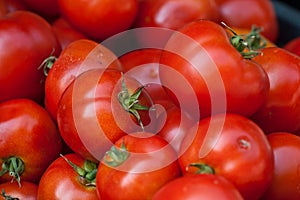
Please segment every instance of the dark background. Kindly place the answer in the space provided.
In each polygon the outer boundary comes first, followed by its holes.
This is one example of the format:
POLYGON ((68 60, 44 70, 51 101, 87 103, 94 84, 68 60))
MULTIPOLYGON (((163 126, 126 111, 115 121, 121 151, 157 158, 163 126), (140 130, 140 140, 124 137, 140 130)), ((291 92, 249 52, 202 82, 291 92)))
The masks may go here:
POLYGON ((290 40, 296 37, 300 36, 300 7, 299 5, 300 1, 298 0, 272 0, 278 20, 279 24, 279 29, 280 29, 279 33, 279 37, 277 41, 277 45, 282 46, 288 42, 290 40))

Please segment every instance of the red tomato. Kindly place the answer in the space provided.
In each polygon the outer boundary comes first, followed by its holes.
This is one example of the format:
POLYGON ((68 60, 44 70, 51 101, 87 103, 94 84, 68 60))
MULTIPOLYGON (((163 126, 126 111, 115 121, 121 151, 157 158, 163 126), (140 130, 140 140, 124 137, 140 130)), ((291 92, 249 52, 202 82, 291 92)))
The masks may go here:
POLYGON ((59 17, 60 11, 58 5, 58 0, 42 0, 44 1, 36 0, 23 0, 33 12, 35 12, 44 17, 50 20, 56 18, 58 15, 59 17))
POLYGON ((279 200, 281 199, 296 200, 300 199, 299 187, 300 183, 299 175, 300 157, 300 137, 291 133, 285 132, 274 132, 267 135, 268 140, 273 150, 274 154, 274 174, 272 182, 269 188, 262 199, 265 200, 279 200))
POLYGON ((158 117, 158 122, 162 122, 158 124, 158 134, 171 144, 176 151, 179 152, 180 145, 188 130, 192 126, 196 123, 195 121, 191 119, 181 110, 177 106, 173 105, 173 106, 167 109, 166 112, 162 112, 158 117))
POLYGON ((199 118, 199 112, 201 118, 209 116, 216 113, 230 112, 248 116, 252 115, 266 100, 269 89, 269 81, 267 76, 263 69, 256 63, 244 58, 231 44, 227 33, 222 26, 211 21, 205 20, 199 20, 188 24, 179 30, 179 32, 175 32, 168 42, 161 56, 159 74, 162 85, 168 88, 169 94, 173 100, 178 102, 178 106, 194 117, 199 118))
POLYGON ((42 107, 33 101, 26 99, 16 99, 1 103, 0 106, 0 159, 0 182, 11 180, 15 180, 22 183, 22 180, 27 181, 38 182, 44 171, 52 161, 58 157, 62 147, 62 142, 56 125, 52 120, 47 111, 42 107))
POLYGON ((208 174, 201 174, 195 175, 185 176, 178 178, 169 182, 160 188, 155 194, 152 200, 186 200, 193 199, 202 200, 200 199, 207 200, 212 200, 216 199, 223 200, 242 200, 243 198, 239 192, 228 180, 221 176, 214 175, 208 174))
POLYGON ((271 41, 275 42, 278 36, 279 30, 278 26, 278 22, 274 8, 271 0, 216 0, 218 7, 220 16, 220 20, 225 22, 227 25, 237 27, 246 28, 250 28, 254 25, 263 28, 262 34, 271 41))
POLYGON ((124 74, 117 70, 111 69, 97 69, 95 70, 90 70, 82 74, 75 79, 65 92, 61 99, 58 110, 57 119, 59 130, 64 140, 73 151, 90 160, 99 161, 114 142, 127 133, 133 132, 137 130, 142 130, 142 125, 146 131, 152 127, 149 116, 150 110, 139 110, 138 106, 141 105, 151 107, 151 101, 149 95, 142 89, 140 94, 136 99, 135 95, 141 86, 136 80, 124 74), (123 88, 122 83, 123 78, 127 89, 123 88), (137 112, 139 116, 134 115, 134 112, 137 112), (128 100, 129 96, 131 96, 132 100, 128 100))
POLYGON ((11 13, 0 19, 0 45, 1 53, 0 57, 1 61, 0 68, 0 102, 16 98, 29 98, 41 103, 44 97, 44 80, 45 78, 42 70, 38 70, 44 59, 48 57, 52 54, 55 56, 60 52, 60 46, 51 28, 50 24, 41 17, 33 13, 26 11, 16 11, 11 13))
POLYGON ((283 48, 299 56, 300 56, 300 36, 299 36, 295 38, 290 40, 290 41, 283 46, 283 48))
POLYGON ((36 200, 37 198, 38 185, 35 183, 30 182, 26 181, 22 181, 22 185, 21 186, 16 182, 11 182, 10 181, 0 184, 0 189, 2 193, 2 195, 0 195, 0 199, 3 200, 12 200, 17 199, 36 200))
POLYGON ((187 132, 180 148, 180 152, 179 162, 182 170, 185 175, 196 173, 206 173, 208 171, 224 177, 234 184, 245 200, 250 200, 259 199, 269 186, 272 180, 274 166, 272 150, 264 133, 256 124, 247 118, 234 114, 220 114, 201 120, 194 128, 187 132))
POLYGON ((198 19, 218 20, 218 9, 217 5, 214 0, 184 0, 186 1, 178 0, 140 0, 139 5, 139 10, 138 14, 136 18, 135 27, 160 27, 167 28, 175 30, 182 27, 186 24, 198 19))
POLYGON ((133 200, 150 200, 156 191, 168 182, 180 176, 181 175, 179 166, 177 160, 177 156, 174 150, 165 140, 158 136, 151 133, 143 132, 137 132, 120 138, 106 155, 99 165, 96 177, 96 186, 98 194, 101 199, 110 200, 128 199, 133 200))
POLYGON ((159 63, 162 50, 160 49, 144 48, 140 48, 142 49, 135 50, 122 55, 119 59, 122 64, 123 70, 127 75, 133 77, 143 85, 148 92, 151 97, 154 104, 158 104, 162 106, 166 109, 174 104, 165 91, 160 82, 159 75, 159 63))
POLYGON ((63 49, 72 42, 77 40, 84 39, 89 39, 85 35, 78 31, 69 24, 64 18, 60 17, 56 19, 52 24, 53 29, 56 36, 57 37, 62 49, 63 49))
POLYGON ((98 196, 97 198, 96 188, 93 180, 90 179, 94 178, 93 173, 96 173, 97 168, 96 164, 86 160, 76 154, 69 154, 64 157, 60 157, 53 161, 49 166, 41 178, 39 185, 37 199, 42 200, 57 200, 62 199, 83 200, 99 200, 98 196), (73 167, 70 165, 76 165, 73 167))
POLYGON ((73 42, 68 45, 61 53, 51 68, 46 79, 45 88, 45 105, 47 109, 50 113, 54 119, 56 119, 57 111, 59 102, 61 97, 65 90, 75 78, 81 73, 90 69, 95 68, 112 68, 121 69, 121 66, 116 57, 111 51, 102 45, 88 39, 81 39, 73 42))
POLYGON ((282 131, 297 133, 300 129, 300 70, 299 65, 300 61, 300 57, 290 53, 288 51, 278 47, 270 47, 261 50, 262 54, 254 58, 253 60, 261 64, 261 65, 268 75, 270 83, 270 90, 265 104, 254 114, 252 118, 266 133, 282 131))
POLYGON ((0 0, 0 17, 4 16, 9 13, 17 10, 26 10, 28 9, 24 2, 22 1, 24 0, 0 0))
POLYGON ((136 16, 138 8, 138 0, 99 0, 93 1, 79 0, 75 1, 71 0, 58 0, 62 16, 79 30, 88 36, 97 41, 101 41, 120 32, 124 31, 131 27, 136 16))

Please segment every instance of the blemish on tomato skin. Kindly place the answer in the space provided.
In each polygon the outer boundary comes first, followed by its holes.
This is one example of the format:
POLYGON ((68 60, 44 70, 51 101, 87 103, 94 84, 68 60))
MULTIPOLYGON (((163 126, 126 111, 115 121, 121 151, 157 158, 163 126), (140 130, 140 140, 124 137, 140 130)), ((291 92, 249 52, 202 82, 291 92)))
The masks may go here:
POLYGON ((245 138, 238 138, 238 145, 241 149, 245 149, 246 150, 250 148, 251 147, 251 143, 245 138))

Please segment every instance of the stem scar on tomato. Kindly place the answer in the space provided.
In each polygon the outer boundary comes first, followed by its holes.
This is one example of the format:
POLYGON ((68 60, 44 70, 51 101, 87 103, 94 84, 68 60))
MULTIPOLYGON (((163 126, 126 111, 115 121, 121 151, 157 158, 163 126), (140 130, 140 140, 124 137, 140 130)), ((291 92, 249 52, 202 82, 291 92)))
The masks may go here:
POLYGON ((144 87, 144 86, 139 87, 133 94, 130 94, 125 83, 124 76, 123 72, 122 74, 122 89, 118 94, 118 100, 124 110, 132 114, 137 120, 143 131, 144 131, 144 126, 142 122, 141 118, 138 111, 143 110, 149 110, 149 107, 139 104, 139 97, 144 87))
POLYGON ((245 59, 250 59, 257 56, 258 55, 262 53, 259 50, 266 47, 267 43, 267 42, 260 34, 263 28, 257 27, 254 24, 252 27, 250 33, 243 35, 239 35, 231 28, 223 22, 220 23, 229 30, 233 35, 230 39, 231 44, 238 50, 245 59))
POLYGON ((76 171, 79 176, 79 182, 83 185, 87 187, 95 187, 96 185, 96 175, 98 170, 97 165, 97 164, 91 161, 87 160, 84 161, 84 165, 83 168, 82 168, 78 166, 61 154, 59 155, 76 171))
POLYGON ((16 180, 20 188, 21 186, 21 180, 20 175, 23 173, 25 168, 24 163, 20 158, 16 157, 10 157, 6 159, 3 159, 2 168, 2 169, 0 172, 0 176, 1 176, 7 173, 12 177, 12 181, 16 180))

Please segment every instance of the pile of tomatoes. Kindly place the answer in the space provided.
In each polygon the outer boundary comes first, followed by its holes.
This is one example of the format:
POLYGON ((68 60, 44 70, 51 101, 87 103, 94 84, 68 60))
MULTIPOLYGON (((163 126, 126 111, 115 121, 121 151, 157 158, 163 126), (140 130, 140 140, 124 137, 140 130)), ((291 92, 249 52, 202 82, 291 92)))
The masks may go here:
POLYGON ((0 199, 32 199, 47 200, 51 199, 154 200, 176 199, 269 200, 300 199, 300 179, 299 175, 300 157, 300 35, 283 46, 277 46, 277 38, 281 31, 272 2, 268 0, 99 0, 92 1, 48 0, 0 0, 0 199))

